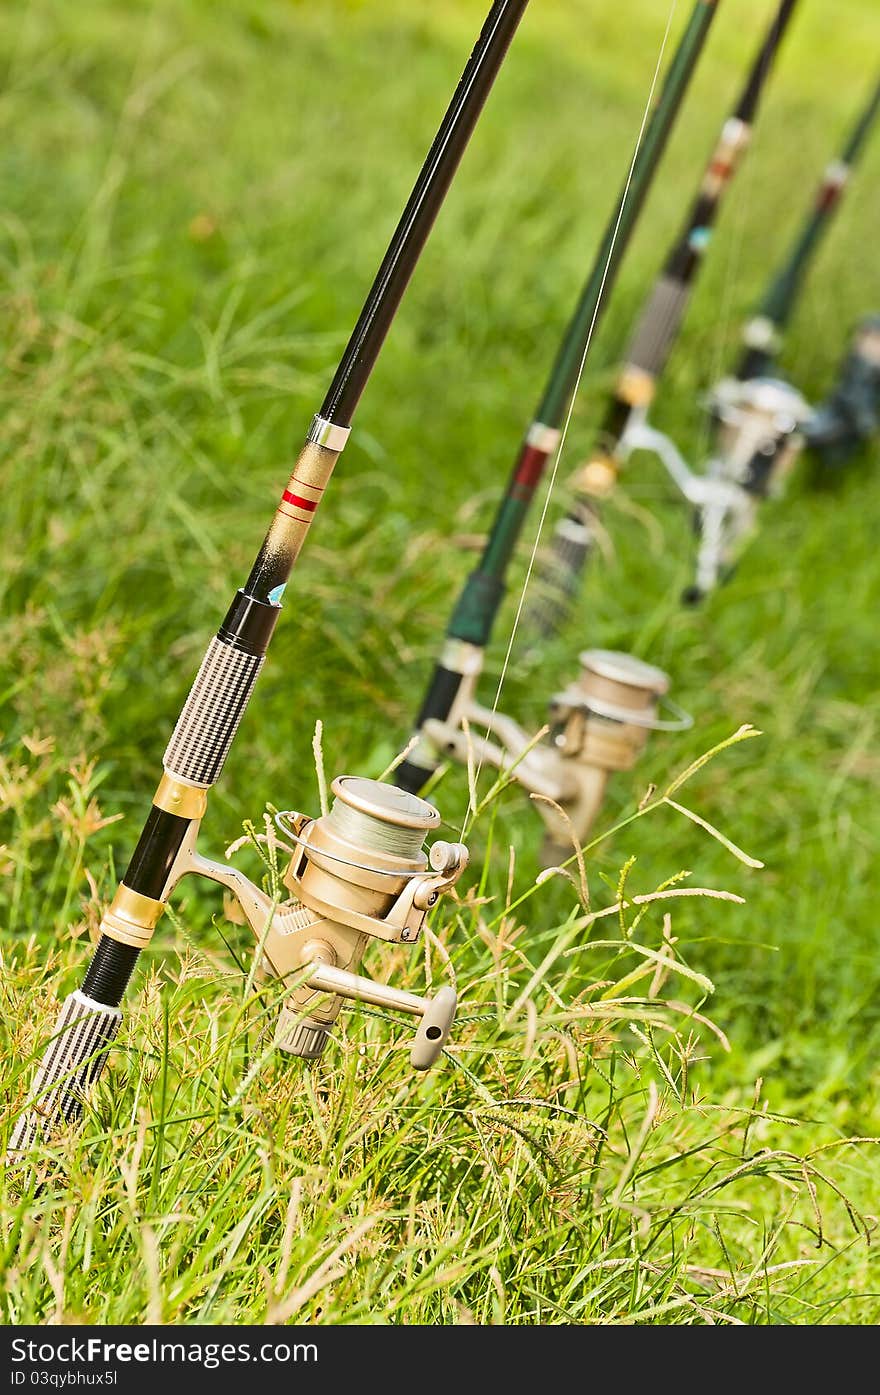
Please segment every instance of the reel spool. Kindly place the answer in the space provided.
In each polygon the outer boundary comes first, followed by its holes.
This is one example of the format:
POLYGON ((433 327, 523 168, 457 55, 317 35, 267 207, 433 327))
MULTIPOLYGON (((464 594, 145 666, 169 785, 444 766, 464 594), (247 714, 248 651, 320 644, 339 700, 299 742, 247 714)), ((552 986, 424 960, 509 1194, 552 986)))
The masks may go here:
POLYGON ((788 383, 776 378, 753 378, 745 380, 724 379, 715 387, 710 399, 710 409, 718 428, 718 441, 715 459, 721 477, 742 487, 748 493, 760 498, 779 494, 804 442, 800 428, 810 416, 811 409, 802 395, 788 383))
POLYGON ((581 669, 576 681, 550 701, 551 732, 548 740, 533 745, 534 738, 510 718, 472 703, 465 714, 472 729, 468 737, 459 726, 432 720, 425 723, 425 735, 439 752, 466 762, 471 751, 474 758, 506 771, 530 793, 550 798, 564 810, 568 823, 552 805, 535 801, 548 830, 540 853, 543 865, 554 865, 571 854, 571 833, 583 845, 601 807, 610 773, 632 768, 643 750, 651 730, 679 731, 690 727, 692 719, 667 699, 670 682, 668 674, 625 653, 596 649, 580 654, 581 669), (490 733, 496 741, 475 735, 478 728, 490 733), (673 713, 669 720, 660 717, 661 706, 673 713))
POLYGON ((330 787, 335 798, 329 813, 316 818, 291 810, 276 816, 277 824, 290 843, 291 860, 283 879, 291 898, 276 908, 264 892, 235 868, 193 856, 188 871, 219 882, 234 894, 262 946, 262 971, 275 978, 300 978, 283 1002, 274 1044, 289 1054, 313 1060, 323 1053, 344 998, 369 1003, 422 1018, 409 1056, 414 1069, 426 1070, 438 1057, 448 1037, 456 1009, 455 990, 444 986, 429 1000, 355 974, 371 938, 397 944, 417 941, 427 912, 458 879, 469 862, 467 849, 461 844, 435 841, 428 856, 422 848, 428 833, 440 825, 440 815, 432 805, 396 787, 365 778, 338 777, 330 787))

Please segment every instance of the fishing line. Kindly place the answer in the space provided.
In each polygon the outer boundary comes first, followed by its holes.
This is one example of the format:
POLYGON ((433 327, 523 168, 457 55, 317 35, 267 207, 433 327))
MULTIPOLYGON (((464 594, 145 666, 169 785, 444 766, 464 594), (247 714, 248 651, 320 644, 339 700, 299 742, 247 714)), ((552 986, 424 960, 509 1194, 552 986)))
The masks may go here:
MULTIPOLYGON (((493 718, 498 708, 511 657, 522 612, 553 493, 568 432, 590 348, 609 269, 612 264, 618 234, 629 194, 634 169, 643 141, 678 1, 672 0, 637 138, 600 286, 599 296, 579 365, 574 387, 565 416, 558 445, 556 449, 547 489, 517 606, 491 710, 493 718)), ((474 810, 470 800, 458 836, 464 839, 474 810)), ((481 756, 476 766, 473 782, 475 786, 485 762, 481 756)), ((485 738, 489 737, 492 727, 486 727, 485 738)))

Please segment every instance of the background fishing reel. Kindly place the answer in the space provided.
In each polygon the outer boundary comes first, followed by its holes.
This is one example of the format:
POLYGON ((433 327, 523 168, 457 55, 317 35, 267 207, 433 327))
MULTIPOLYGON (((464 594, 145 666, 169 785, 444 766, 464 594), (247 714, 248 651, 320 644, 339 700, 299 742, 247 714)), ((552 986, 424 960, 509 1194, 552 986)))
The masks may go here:
POLYGON ((814 410, 794 387, 779 378, 722 379, 711 396, 710 408, 717 430, 717 448, 707 470, 707 480, 723 486, 714 498, 711 493, 697 511, 699 541, 696 584, 685 595, 685 600, 697 600, 730 570, 746 536, 753 530, 759 501, 779 496, 803 446, 813 449, 826 464, 839 465, 880 427, 880 315, 860 322, 834 389, 824 404, 814 410))
POLYGON ((291 860, 283 879, 291 899, 276 907, 269 896, 235 868, 195 856, 190 871, 221 883, 234 895, 262 947, 261 971, 274 978, 298 980, 283 1001, 274 1044, 289 1054, 315 1060, 323 1052, 344 998, 369 1003, 421 1018, 409 1059, 416 1070, 428 1069, 438 1057, 448 1037, 456 1009, 455 990, 445 985, 430 1000, 355 974, 370 940, 409 944, 417 941, 427 912, 467 867, 468 853, 463 844, 435 841, 428 857, 422 849, 428 832, 439 827, 440 815, 432 805, 393 786, 360 777, 338 777, 333 783, 334 802, 328 814, 315 818, 293 811, 277 815, 277 824, 290 843, 291 860))
POLYGON ((834 388, 828 398, 817 408, 805 426, 806 445, 818 455, 824 464, 834 467, 839 466, 862 444, 880 431, 880 314, 864 318, 857 327, 834 388))
POLYGON ((804 443, 803 428, 811 413, 810 406, 796 388, 781 379, 760 377, 743 380, 724 378, 713 390, 708 404, 716 431, 716 449, 707 467, 705 498, 698 504, 696 516, 698 543, 695 584, 684 593, 685 601, 696 602, 730 573, 746 539, 754 529, 759 501, 780 495, 804 443))
POLYGON ((584 844, 603 801, 609 774, 631 768, 645 747, 650 730, 681 730, 691 726, 691 718, 668 702, 669 678, 663 671, 626 654, 603 650, 588 650, 580 655, 581 671, 574 683, 550 701, 551 733, 540 742, 512 719, 471 702, 457 713, 455 722, 426 721, 423 734, 438 751, 465 763, 469 757, 506 771, 529 793, 544 797, 535 802, 548 830, 540 853, 544 866, 555 865, 572 854, 572 837, 584 844), (674 719, 667 721, 658 716, 661 702, 674 711, 674 719), (544 799, 559 804, 562 814, 544 799), (469 731, 463 729, 462 720, 467 719, 469 731))

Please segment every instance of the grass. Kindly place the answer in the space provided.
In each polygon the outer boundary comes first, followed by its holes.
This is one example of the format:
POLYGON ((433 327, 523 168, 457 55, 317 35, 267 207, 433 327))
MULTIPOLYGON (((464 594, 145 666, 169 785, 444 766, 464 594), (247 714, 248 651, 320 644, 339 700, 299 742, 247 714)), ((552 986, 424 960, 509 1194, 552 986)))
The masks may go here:
MULTIPOLYGON (((406 1067, 407 1032, 375 1012, 344 1013, 336 1045, 312 1072, 276 1059, 268 1046, 272 993, 245 994, 248 945, 207 886, 185 884, 131 990, 124 1032, 84 1128, 44 1149, 33 1169, 6 1171, 1 1199, 5 1321, 874 1323, 880 1314, 874 1265, 880 1024, 875 918, 878 555, 869 529, 880 491, 875 447, 838 480, 801 477, 766 522, 732 584, 698 614, 677 606, 690 561, 685 519, 653 463, 634 465, 608 522, 614 550, 590 578, 575 625, 533 665, 515 650, 503 703, 536 727, 584 643, 624 647, 666 667, 696 723, 691 734, 654 740, 634 774, 616 777, 586 868, 589 897, 563 877, 537 883, 538 819, 514 789, 495 795, 471 833, 474 874, 432 923, 424 954, 373 951, 367 970, 413 989, 454 976, 463 999, 452 1048, 424 1080, 406 1067), (752 869, 661 799, 631 819, 649 783, 660 789, 746 722, 763 733, 720 752, 673 795, 766 865, 752 869)), ((160 752, 207 638, 248 565, 478 25, 481 5, 175 3, 66 5, 36 0, 0 12, 3 522, 3 1095, 13 1118, 63 993, 73 988, 156 781, 160 752)), ((321 716, 327 772, 380 773, 406 733, 456 587, 487 519, 631 149, 667 15, 658 6, 598 7, 552 0, 528 15, 362 404, 352 441, 303 557, 266 672, 204 824, 204 848, 222 848, 267 804, 317 808, 311 737, 321 716)), ((658 403, 657 420, 697 450, 703 428, 697 399, 732 355, 738 327, 787 241, 812 183, 861 101, 878 18, 866 0, 797 18, 658 403)), ((585 376, 562 474, 588 445, 616 354, 733 93, 752 42, 742 5, 722 14, 585 376)), ((827 387, 852 321, 877 306, 876 272, 864 248, 875 216, 880 147, 873 147, 817 262, 788 343, 784 367, 812 395, 827 387)), ((464 819, 468 782, 452 770, 437 793, 450 827, 464 819)), ((521 570, 491 654, 488 691, 505 652, 521 570)))

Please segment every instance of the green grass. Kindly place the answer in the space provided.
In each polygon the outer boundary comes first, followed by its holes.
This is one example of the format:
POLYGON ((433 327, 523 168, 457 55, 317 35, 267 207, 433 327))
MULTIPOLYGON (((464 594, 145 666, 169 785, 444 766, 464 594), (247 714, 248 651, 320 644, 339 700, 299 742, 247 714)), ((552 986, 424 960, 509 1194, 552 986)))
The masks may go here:
MULTIPOLYGON (((406 1066, 407 1030, 371 1011, 343 1014, 337 1043, 311 1072, 272 1055, 273 993, 246 994, 247 942, 206 885, 185 884, 136 977, 123 1034, 84 1128, 43 1150, 34 1169, 7 1169, 0 1201, 6 1321, 639 1322, 876 1322, 879 1286, 868 1238, 876 1219, 880 1019, 875 905, 879 561, 872 530, 880 493, 875 447, 837 481, 800 479, 766 518, 733 583, 698 614, 678 608, 691 557, 686 517, 652 461, 635 461, 608 521, 614 551, 592 574, 574 625, 534 665, 515 649, 503 705, 536 726, 585 644, 624 647, 667 668, 696 726, 685 736, 655 738, 635 772, 615 778, 599 834, 630 818, 649 782, 664 790, 676 774, 747 721, 764 734, 720 753, 675 795, 766 865, 752 870, 664 803, 599 841, 586 859, 591 913, 629 899, 623 911, 590 923, 578 889, 561 878, 536 884, 539 820, 516 789, 501 791, 471 832, 473 874, 434 921, 424 954, 374 949, 367 971, 415 989, 455 976, 463 1001, 451 1051, 426 1079, 406 1066), (733 893, 745 902, 680 896, 638 904, 683 869, 686 886, 733 893)), ((2 276, 3 604, 3 1105, 14 1118, 62 994, 74 986, 155 784, 162 748, 207 638, 247 568, 480 21, 480 3, 93 3, 32 0, 0 11, 0 272, 2 276)), ((205 822, 203 847, 219 851, 266 805, 318 807, 310 740, 322 717, 327 772, 380 773, 406 734, 456 588, 470 563, 631 151, 666 18, 663 6, 542 3, 528 14, 361 406, 354 435, 299 566, 265 673, 205 822)), ((788 240, 812 184, 863 98, 879 25, 871 0, 848 0, 797 18, 658 403, 657 420, 696 450, 704 434, 697 399, 732 355, 739 326, 788 240)), ((585 451, 631 317, 677 223, 770 5, 727 1, 587 370, 561 474, 585 451)), ((873 254, 880 144, 873 146, 818 259, 787 346, 785 368, 809 394, 827 387, 852 322, 880 301, 873 254)), ((459 827, 468 805, 465 775, 451 770, 437 793, 447 824, 459 827)), ((501 667, 527 548, 490 657, 487 692, 501 667)))

